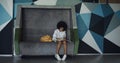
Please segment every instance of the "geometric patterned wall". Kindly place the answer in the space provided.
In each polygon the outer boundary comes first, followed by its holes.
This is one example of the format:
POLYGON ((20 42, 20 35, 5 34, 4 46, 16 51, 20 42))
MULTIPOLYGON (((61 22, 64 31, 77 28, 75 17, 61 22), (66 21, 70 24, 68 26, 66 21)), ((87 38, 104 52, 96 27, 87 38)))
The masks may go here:
POLYGON ((119 39, 120 35, 120 5, 118 4, 105 4, 89 3, 80 3, 76 5, 76 15, 78 30, 80 42, 79 45, 78 53, 101 53, 99 54, 108 53, 120 53, 120 37, 119 39))
POLYGON ((12 19, 13 15, 13 0, 0 0, 0 54, 12 54, 12 41, 13 37, 12 39, 13 35, 12 33, 13 27, 13 23, 12 19))
POLYGON ((4 1, 0 0, 0 15, 1 13, 0 18, 0 31, 2 31, 2 29, 11 21, 13 14, 12 16, 13 9, 12 11, 13 7, 13 3, 12 0, 9 0, 12 2, 7 1, 2 0, 4 1), (7 3, 9 2, 9 4, 7 3))

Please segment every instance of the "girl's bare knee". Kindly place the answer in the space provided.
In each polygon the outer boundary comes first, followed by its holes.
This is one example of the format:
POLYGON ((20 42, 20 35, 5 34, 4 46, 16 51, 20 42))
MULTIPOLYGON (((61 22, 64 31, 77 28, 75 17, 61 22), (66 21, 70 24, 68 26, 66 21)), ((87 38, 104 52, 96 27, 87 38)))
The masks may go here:
POLYGON ((63 41, 63 44, 66 44, 66 41, 63 41))
POLYGON ((63 43, 59 42, 56 44, 60 45, 63 43))

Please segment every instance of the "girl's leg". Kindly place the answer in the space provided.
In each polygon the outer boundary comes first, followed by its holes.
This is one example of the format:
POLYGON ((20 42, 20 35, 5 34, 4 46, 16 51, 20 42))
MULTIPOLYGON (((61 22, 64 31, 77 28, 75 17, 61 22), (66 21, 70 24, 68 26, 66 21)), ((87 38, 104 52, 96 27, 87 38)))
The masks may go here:
POLYGON ((64 61, 66 59, 67 55, 67 46, 66 41, 63 41, 64 51, 64 55, 62 59, 64 61))
POLYGON ((64 54, 67 54, 67 46, 66 41, 63 41, 64 49, 64 54))
POLYGON ((55 57, 58 59, 56 60, 61 60, 60 56, 59 55, 59 51, 61 47, 61 44, 63 43, 59 42, 57 44, 55 57))
POLYGON ((58 55, 59 53, 59 51, 61 47, 62 42, 61 44, 60 40, 57 45, 56 52, 58 55))

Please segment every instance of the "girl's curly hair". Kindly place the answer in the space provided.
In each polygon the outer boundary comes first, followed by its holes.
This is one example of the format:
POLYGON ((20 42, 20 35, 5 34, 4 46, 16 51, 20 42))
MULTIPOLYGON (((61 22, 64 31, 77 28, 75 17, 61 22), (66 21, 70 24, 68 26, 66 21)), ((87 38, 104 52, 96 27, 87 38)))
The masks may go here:
POLYGON ((60 21, 59 23, 58 21, 57 28, 58 29, 60 29, 61 27, 65 28, 62 30, 67 30, 67 25, 64 21, 60 21))

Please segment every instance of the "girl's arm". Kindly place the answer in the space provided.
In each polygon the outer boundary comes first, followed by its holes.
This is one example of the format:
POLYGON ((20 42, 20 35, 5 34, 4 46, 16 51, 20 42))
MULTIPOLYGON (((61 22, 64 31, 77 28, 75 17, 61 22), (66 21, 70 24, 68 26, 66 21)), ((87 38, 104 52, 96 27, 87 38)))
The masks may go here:
POLYGON ((53 36, 52 40, 56 42, 57 40, 56 36, 57 32, 56 29, 53 34, 53 36))
POLYGON ((65 31, 63 40, 67 40, 66 35, 66 31, 65 31))

